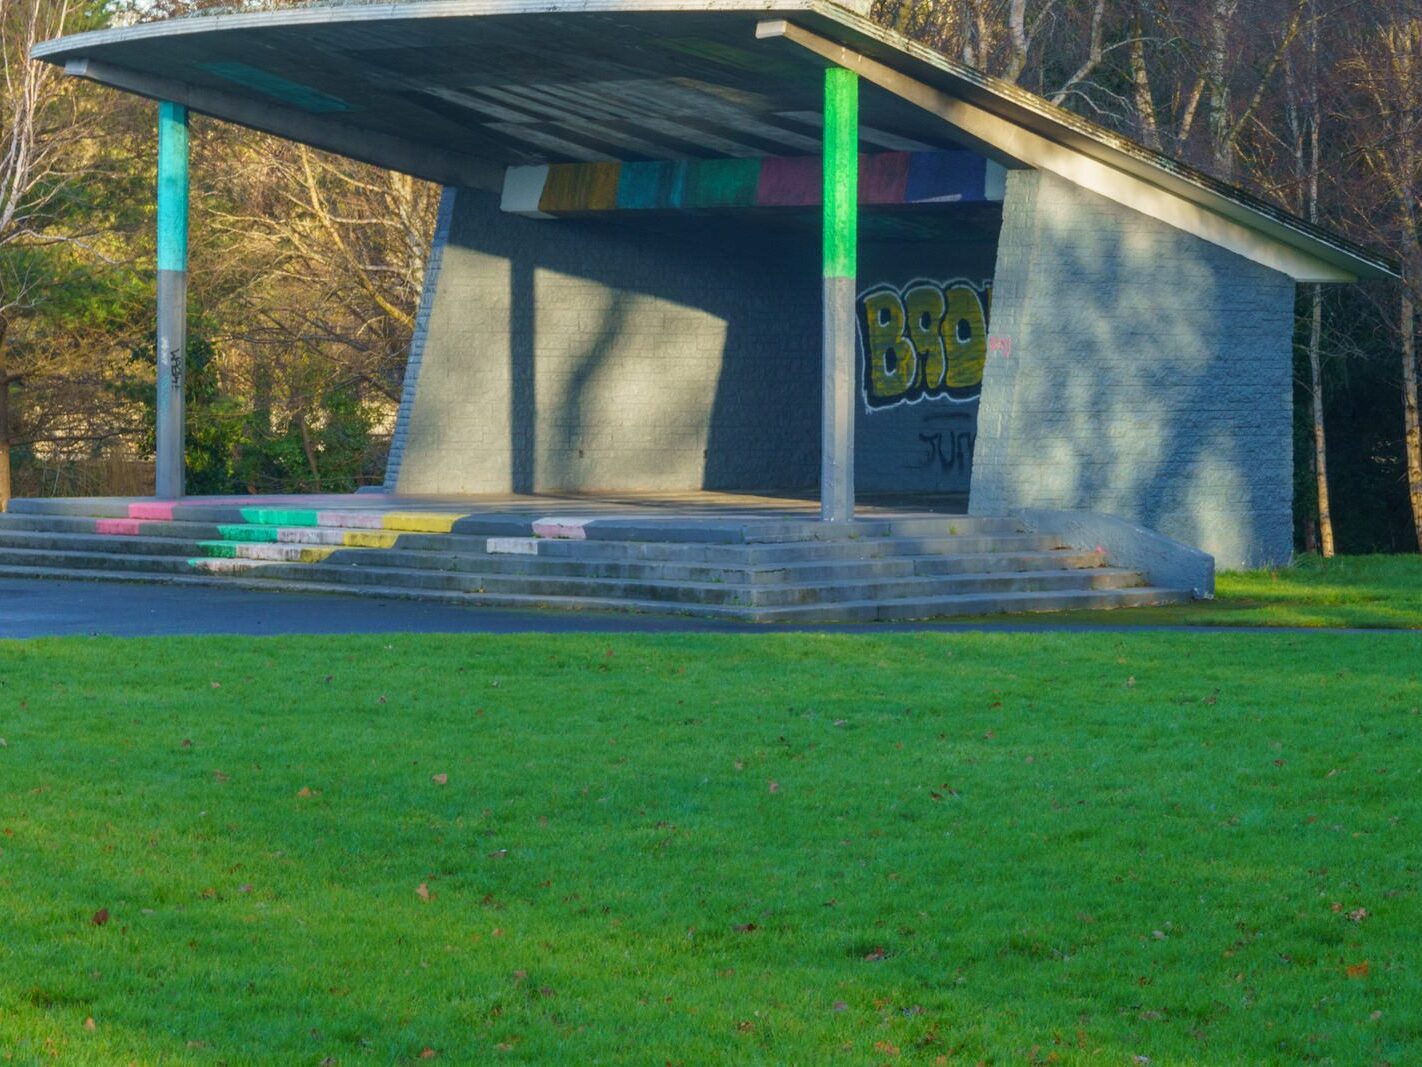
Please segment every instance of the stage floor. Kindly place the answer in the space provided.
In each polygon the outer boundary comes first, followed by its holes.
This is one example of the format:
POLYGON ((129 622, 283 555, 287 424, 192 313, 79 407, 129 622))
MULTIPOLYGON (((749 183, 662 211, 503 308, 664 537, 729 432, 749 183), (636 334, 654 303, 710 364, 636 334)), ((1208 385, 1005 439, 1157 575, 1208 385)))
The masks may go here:
MULTIPOLYGON (((708 491, 649 493, 644 492, 496 494, 460 496, 415 496, 363 491, 351 494, 297 494, 221 496, 188 496, 172 502, 149 497, 28 498, 12 500, 12 510, 101 514, 136 518, 171 519, 199 509, 265 509, 341 514, 419 512, 468 518, 562 516, 583 518, 632 519, 704 518, 722 520, 737 518, 818 521, 820 504, 815 496, 773 495, 708 491)), ((869 494, 862 495, 856 506, 856 518, 877 519, 909 515, 965 515, 967 510, 966 494, 869 494)))

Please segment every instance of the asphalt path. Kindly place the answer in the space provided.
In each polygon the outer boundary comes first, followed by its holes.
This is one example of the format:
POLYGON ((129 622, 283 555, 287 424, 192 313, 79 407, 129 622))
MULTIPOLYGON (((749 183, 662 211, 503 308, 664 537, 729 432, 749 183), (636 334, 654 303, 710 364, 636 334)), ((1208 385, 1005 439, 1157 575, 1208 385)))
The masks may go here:
MULTIPOLYGON (((1236 633, 1256 627, 1135 626, 1115 620, 1098 625, 1053 624, 1048 615, 1026 621, 995 616, 955 622, 801 626, 741 624, 678 616, 591 612, 525 611, 337 594, 310 595, 231 588, 112 582, 35 579, 0 579, 0 639, 82 635, 97 636, 250 635, 390 633, 627 633, 712 632, 772 633, 793 631, 858 632, 986 631, 991 632, 1136 632, 1142 630, 1197 633, 1222 630, 1236 633)), ((1327 633, 1414 633, 1418 631, 1332 630, 1327 633)), ((1262 632, 1321 632, 1317 630, 1271 630, 1262 632)))

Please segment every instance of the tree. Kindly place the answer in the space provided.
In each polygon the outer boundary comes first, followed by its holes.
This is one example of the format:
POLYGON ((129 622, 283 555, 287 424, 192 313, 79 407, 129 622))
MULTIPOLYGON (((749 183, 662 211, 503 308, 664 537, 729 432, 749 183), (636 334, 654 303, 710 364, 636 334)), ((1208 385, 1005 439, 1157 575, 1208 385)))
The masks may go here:
POLYGON ((1418 547, 1422 552, 1422 422, 1419 405, 1415 310, 1422 302, 1422 170, 1422 17, 1404 10, 1400 4, 1397 10, 1381 12, 1358 28, 1345 69, 1354 88, 1347 117, 1355 132, 1354 151, 1364 164, 1366 182, 1352 193, 1358 225, 1373 241, 1389 248, 1402 266, 1402 283, 1396 294, 1396 335, 1400 360, 1404 434, 1403 443, 1410 509, 1418 547))
POLYGON ((378 423, 390 423, 396 410, 440 191, 432 184, 274 139, 203 124, 195 173, 222 177, 203 189, 195 216, 194 274, 198 301, 226 325, 221 340, 234 388, 252 399, 249 433, 259 455, 262 441, 300 441, 304 466, 250 471, 252 488, 298 485, 310 489, 330 488, 328 474, 342 484, 352 480, 350 448, 378 423))
POLYGON ((67 198, 81 169, 75 149, 87 135, 89 122, 71 86, 53 66, 28 59, 34 43, 95 21, 98 6, 72 9, 65 0, 0 0, 0 60, 4 66, 4 80, 0 87, 0 512, 6 508, 11 494, 11 448, 14 441, 13 389, 27 377, 24 369, 15 367, 8 356, 16 323, 35 311, 39 294, 54 284, 54 260, 45 253, 57 245, 82 243, 87 232, 83 228, 65 229, 67 198))
MULTIPOLYGON (((1303 52, 1296 63, 1291 52, 1285 56, 1286 107, 1285 112, 1291 137, 1296 195, 1294 208, 1315 224, 1319 221, 1320 168, 1321 160, 1318 25, 1315 0, 1309 0, 1309 12, 1303 52)), ((1316 283, 1310 287, 1309 330, 1307 346, 1312 433, 1312 463, 1316 500, 1318 549, 1323 557, 1330 558, 1336 553, 1328 475, 1322 365, 1323 287, 1316 283)))

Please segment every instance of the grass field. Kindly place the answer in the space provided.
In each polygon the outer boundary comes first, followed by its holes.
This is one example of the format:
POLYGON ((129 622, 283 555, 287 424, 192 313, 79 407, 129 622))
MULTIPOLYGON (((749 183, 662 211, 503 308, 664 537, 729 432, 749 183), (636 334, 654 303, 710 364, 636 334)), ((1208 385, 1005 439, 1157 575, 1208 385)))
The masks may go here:
POLYGON ((1148 633, 324 638, 33 641, 0 646, 0 1063, 676 1062, 857 1063, 1415 1063, 1422 1047, 1422 859, 1417 844, 1422 818, 1422 635, 1148 633))
MULTIPOLYGON (((1147 625, 1181 625, 1422 629, 1422 556, 1416 555, 1341 556, 1326 561, 1316 556, 1302 556, 1291 567, 1219 574, 1215 600, 1155 609, 1133 609, 1118 616, 1120 621, 1147 625)), ((1050 616, 1055 621, 1075 624, 1101 622, 1100 613, 1077 612, 1050 616)))

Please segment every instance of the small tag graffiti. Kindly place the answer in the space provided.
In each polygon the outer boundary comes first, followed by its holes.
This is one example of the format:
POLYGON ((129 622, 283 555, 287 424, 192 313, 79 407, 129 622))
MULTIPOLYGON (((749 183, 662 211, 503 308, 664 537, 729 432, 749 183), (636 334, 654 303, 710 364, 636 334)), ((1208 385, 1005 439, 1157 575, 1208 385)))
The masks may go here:
POLYGON ((916 280, 904 286, 879 285, 864 291, 858 299, 858 322, 865 402, 870 411, 941 396, 954 401, 969 401, 979 396, 988 344, 987 328, 992 282, 976 286, 962 279, 946 282, 916 280))
POLYGON ((1010 358, 1012 350, 1012 343, 1010 337, 1002 336, 990 336, 987 342, 987 351, 992 354, 998 354, 1004 359, 1010 358))
POLYGON ((939 431, 930 433, 918 433, 918 439, 927 449, 919 462, 909 465, 915 469, 925 469, 933 467, 944 473, 961 472, 965 474, 971 471, 976 434, 972 431, 946 432, 939 431))

